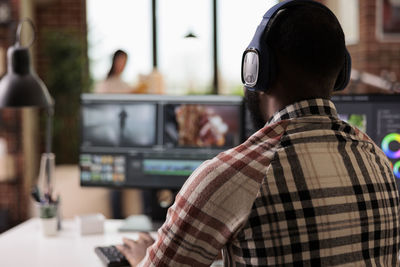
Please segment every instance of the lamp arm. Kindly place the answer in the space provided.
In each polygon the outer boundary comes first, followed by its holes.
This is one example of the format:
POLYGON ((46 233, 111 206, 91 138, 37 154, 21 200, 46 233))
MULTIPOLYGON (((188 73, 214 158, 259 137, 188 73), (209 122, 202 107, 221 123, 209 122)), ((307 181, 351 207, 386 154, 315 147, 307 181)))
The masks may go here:
MULTIPOLYGON (((54 109, 54 105, 52 105, 47 108, 46 107, 47 119, 46 140, 46 152, 48 155, 47 160, 49 161, 50 159, 50 154, 52 150, 52 137, 53 125, 54 109)), ((51 162, 46 162, 46 174, 47 190, 50 195, 52 190, 51 186, 51 182, 52 178, 51 176, 50 163, 51 162)), ((48 196, 51 197, 51 196, 52 195, 48 196)))
POLYGON ((47 117, 47 121, 46 138, 46 153, 51 153, 52 149, 52 139, 53 123, 54 111, 54 107, 52 104, 50 107, 46 108, 47 117))

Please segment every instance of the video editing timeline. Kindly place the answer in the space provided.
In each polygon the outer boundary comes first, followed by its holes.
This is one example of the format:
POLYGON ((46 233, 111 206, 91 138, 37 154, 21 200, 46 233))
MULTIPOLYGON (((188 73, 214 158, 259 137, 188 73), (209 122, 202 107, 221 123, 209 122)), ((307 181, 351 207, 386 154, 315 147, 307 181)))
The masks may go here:
POLYGON ((170 160, 145 159, 143 162, 143 173, 148 174, 161 175, 188 176, 198 167, 199 167, 202 161, 196 160, 170 160))
POLYGON ((191 173, 204 161, 231 147, 237 146, 244 141, 244 110, 242 98, 231 96, 178 96, 142 95, 103 95, 83 94, 81 100, 81 122, 82 134, 80 151, 81 185, 88 186, 133 187, 150 188, 180 188, 191 173))
POLYGON ((366 132, 382 150, 392 163, 393 170, 399 190, 400 190, 400 95, 373 95, 369 96, 337 96, 332 99, 336 106, 340 118, 347 121, 351 124, 366 132))

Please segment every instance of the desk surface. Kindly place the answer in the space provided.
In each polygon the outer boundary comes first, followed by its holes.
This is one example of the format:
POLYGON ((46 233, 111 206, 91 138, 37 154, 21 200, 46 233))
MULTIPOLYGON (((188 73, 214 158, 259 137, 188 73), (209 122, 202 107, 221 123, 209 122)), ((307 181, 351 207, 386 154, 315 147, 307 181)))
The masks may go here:
POLYGON ((95 246, 105 246, 122 243, 122 237, 126 237, 134 239, 138 237, 135 232, 130 233, 126 232, 122 233, 116 229, 124 222, 121 220, 106 220, 104 230, 104 234, 80 236, 75 220, 63 220, 63 229, 54 237, 44 237, 41 231, 39 219, 35 218, 27 221, 19 225, 0 235, 0 266, 4 267, 25 266, 41 266, 45 267, 50 266, 62 267, 67 266, 82 266, 89 267, 94 266, 99 267, 104 266, 94 251, 95 246))

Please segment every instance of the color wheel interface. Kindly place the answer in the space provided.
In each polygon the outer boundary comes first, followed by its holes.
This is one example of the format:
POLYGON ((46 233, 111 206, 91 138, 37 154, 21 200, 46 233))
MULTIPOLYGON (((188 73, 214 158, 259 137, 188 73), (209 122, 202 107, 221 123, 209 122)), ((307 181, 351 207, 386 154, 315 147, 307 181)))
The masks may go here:
POLYGON ((377 144, 380 145, 382 150, 390 160, 392 164, 394 174, 397 179, 400 179, 400 119, 399 104, 390 104, 377 108, 377 144))
POLYGON ((380 95, 376 96, 346 96, 333 98, 333 101, 337 109, 339 117, 364 132, 381 148, 390 161, 394 176, 396 177, 396 182, 400 191, 400 103, 400 96, 396 95, 380 95))

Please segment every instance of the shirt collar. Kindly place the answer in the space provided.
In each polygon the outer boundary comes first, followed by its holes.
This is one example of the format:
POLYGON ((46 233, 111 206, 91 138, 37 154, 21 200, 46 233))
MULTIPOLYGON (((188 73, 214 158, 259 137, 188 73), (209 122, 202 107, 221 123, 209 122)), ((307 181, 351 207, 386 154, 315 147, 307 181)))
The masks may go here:
POLYGON ((315 99, 303 100, 289 105, 274 114, 269 120, 267 124, 275 123, 282 120, 286 120, 295 118, 309 116, 314 115, 334 117, 338 117, 336 109, 333 103, 327 99, 317 98, 315 99))

